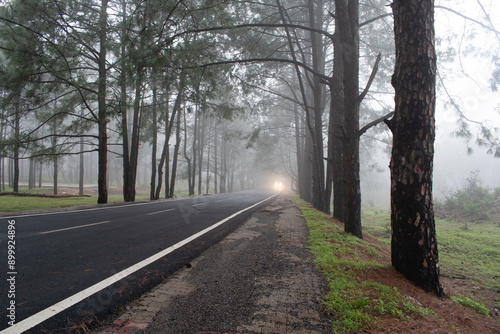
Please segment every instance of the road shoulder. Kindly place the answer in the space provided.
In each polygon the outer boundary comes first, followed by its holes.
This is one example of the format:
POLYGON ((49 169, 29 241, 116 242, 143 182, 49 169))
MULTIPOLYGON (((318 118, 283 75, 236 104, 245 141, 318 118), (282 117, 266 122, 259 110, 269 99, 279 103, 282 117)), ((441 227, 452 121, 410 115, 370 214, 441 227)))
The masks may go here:
POLYGON ((288 195, 282 195, 255 213, 234 232, 170 277, 163 283, 128 305, 123 313, 100 330, 100 334, 133 333, 213 333, 234 332, 257 333, 330 333, 329 319, 320 311, 326 285, 325 279, 314 269, 312 258, 305 248, 307 239, 306 224, 294 202, 288 195))

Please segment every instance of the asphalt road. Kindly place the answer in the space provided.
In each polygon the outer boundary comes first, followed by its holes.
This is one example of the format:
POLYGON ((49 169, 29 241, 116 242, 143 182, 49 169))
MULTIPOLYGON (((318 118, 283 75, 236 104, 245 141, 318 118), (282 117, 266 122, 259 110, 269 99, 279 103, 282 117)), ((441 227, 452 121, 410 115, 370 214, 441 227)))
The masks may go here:
POLYGON ((260 204, 236 215, 233 215, 273 196, 273 192, 258 190, 229 194, 114 206, 69 212, 0 218, 0 278, 0 330, 15 329, 8 324, 14 319, 15 324, 25 323, 28 328, 34 326, 29 332, 74 332, 74 328, 91 322, 110 313, 125 302, 135 298, 190 261, 232 231, 256 209, 260 204), (14 267, 9 267, 9 246, 15 261, 14 267), (218 226, 208 231, 212 226, 219 222, 218 226), (16 309, 12 313, 12 302, 16 309))

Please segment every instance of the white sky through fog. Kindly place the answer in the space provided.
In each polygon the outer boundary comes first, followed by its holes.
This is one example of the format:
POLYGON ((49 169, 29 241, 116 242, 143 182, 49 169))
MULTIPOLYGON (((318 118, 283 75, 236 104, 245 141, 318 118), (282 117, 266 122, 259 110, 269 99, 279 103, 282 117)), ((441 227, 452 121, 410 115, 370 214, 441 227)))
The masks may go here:
MULTIPOLYGON (((500 52, 500 41, 497 36, 479 25, 448 11, 436 8, 435 21, 437 37, 445 38, 451 32, 455 32, 458 38, 451 40, 447 43, 442 42, 441 47, 452 47, 461 55, 453 64, 438 60, 438 68, 449 93, 460 105, 462 112, 470 119, 477 121, 487 121, 493 127, 500 128, 500 92, 492 92, 490 82, 491 74, 494 68, 491 63, 491 56, 500 52), (479 56, 473 52, 468 51, 472 45, 484 56, 479 56), (462 38, 472 33, 475 39, 462 38)), ((450 135, 456 128, 456 112, 450 105, 444 106, 448 101, 446 94, 442 89, 438 89, 438 103, 436 113, 437 134, 435 146, 436 150, 435 158, 434 181, 435 195, 439 195, 453 189, 463 186, 465 179, 473 169, 478 169, 485 184, 493 188, 500 186, 500 159, 486 154, 486 149, 477 148, 474 138, 469 144, 475 152, 471 155, 467 155, 463 138, 454 138, 450 135)), ((465 0, 457 1, 443 0, 436 2, 436 6, 440 5, 453 8, 467 16, 482 22, 488 22, 477 0, 465 0)), ((482 5, 488 13, 495 29, 500 30, 500 3, 496 0, 481 0, 482 5)))

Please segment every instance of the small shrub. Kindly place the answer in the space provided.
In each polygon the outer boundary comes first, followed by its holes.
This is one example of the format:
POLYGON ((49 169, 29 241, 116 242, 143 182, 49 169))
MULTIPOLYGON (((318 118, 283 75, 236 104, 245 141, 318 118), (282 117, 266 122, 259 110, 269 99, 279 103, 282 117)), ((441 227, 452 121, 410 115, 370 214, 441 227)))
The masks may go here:
POLYGON ((447 211, 459 215, 463 215, 483 220, 487 219, 490 212, 494 205, 496 194, 491 189, 482 185, 478 170, 473 170, 467 180, 466 187, 455 192, 446 197, 445 203, 441 206, 447 211))

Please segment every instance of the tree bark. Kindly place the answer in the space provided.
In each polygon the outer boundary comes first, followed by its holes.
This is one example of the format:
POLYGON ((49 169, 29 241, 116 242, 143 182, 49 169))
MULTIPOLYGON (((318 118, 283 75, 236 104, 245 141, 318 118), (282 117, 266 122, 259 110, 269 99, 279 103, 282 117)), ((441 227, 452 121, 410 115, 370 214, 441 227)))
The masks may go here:
POLYGON ((101 0, 100 18, 99 27, 99 41, 100 47, 99 51, 98 88, 98 198, 97 202, 100 204, 107 203, 108 199, 107 176, 107 117, 106 96, 107 68, 106 64, 107 42, 107 14, 108 0, 101 0))
POLYGON ((53 160, 53 194, 56 195, 58 194, 58 159, 57 155, 54 155, 53 160))
POLYGON ((206 176, 206 192, 205 192, 208 196, 210 188, 210 151, 211 153, 210 146, 210 131, 207 140, 209 144, 207 146, 207 151, 206 176))
MULTIPOLYGON (((85 147, 84 140, 83 136, 80 139, 80 145, 79 166, 79 194, 81 197, 84 193, 84 173, 85 169, 84 150, 85 147)), ((83 108, 81 111, 81 115, 83 118, 84 114, 83 108)), ((82 135, 83 135, 83 127, 82 125, 81 131, 82 135)))
POLYGON ((344 103, 344 59, 340 36, 340 32, 338 19, 336 19, 336 29, 334 45, 334 65, 332 78, 330 81, 330 108, 328 138, 328 150, 329 154, 328 161, 331 166, 333 177, 333 216, 341 222, 345 221, 344 213, 345 209, 343 171, 343 149, 342 130, 344 127, 344 116, 345 112, 344 103))
POLYGON ((206 116, 204 113, 201 120, 202 124, 198 127, 199 129, 198 151, 198 195, 201 195, 202 191, 202 184, 203 162, 203 156, 205 144, 205 134, 206 120, 206 116))
POLYGON ((168 97, 166 103, 165 120, 166 125, 165 128, 165 140, 160 161, 158 165, 158 184, 156 190, 155 199, 159 199, 162 183, 162 172, 163 166, 165 163, 165 198, 170 198, 170 181, 169 177, 170 169, 169 165, 170 163, 170 151, 169 144, 172 131, 176 116, 178 112, 179 112, 182 94, 182 89, 183 85, 181 79, 181 84, 178 93, 170 118, 168 116, 168 105, 169 101, 168 97))
MULTIPOLYGON (((152 119, 153 135, 152 142, 151 165, 151 170, 150 193, 150 199, 152 200, 157 199, 155 195, 156 179, 156 165, 157 161, 156 157, 157 153, 157 139, 158 135, 157 122, 157 89, 154 77, 153 79, 153 92, 152 119)), ((158 183, 161 184, 161 181, 158 183)))
MULTIPOLYGON (((327 200, 325 185, 325 168, 323 150, 323 129, 324 93, 325 87, 321 82, 319 76, 314 75, 312 79, 312 100, 313 104, 312 113, 313 126, 311 135, 313 139, 313 164, 312 203, 314 207, 326 213, 330 213, 329 195, 327 200)), ((310 32, 312 64, 313 70, 318 73, 324 73, 324 56, 322 41, 322 35, 316 32, 310 32)), ((309 22, 309 27, 320 29, 322 25, 322 1, 318 1, 308 0, 309 22), (315 9, 315 1, 317 8, 315 9)))
POLYGON ((434 42, 434 0, 415 0, 411 1, 395 0, 393 4, 396 56, 396 64, 392 82, 395 89, 395 114, 392 120, 388 122, 393 133, 393 145, 390 165, 391 175, 391 213, 392 235, 391 245, 392 257, 392 265, 406 277, 427 291, 434 291, 440 297, 445 296, 439 281, 438 251, 436 237, 432 193, 432 182, 435 129, 435 91, 436 57, 434 42))
MULTIPOLYGON (((173 159, 172 164, 172 171, 171 176, 170 187, 169 198, 173 198, 174 194, 176 177, 177 167, 178 154, 179 152, 181 141, 181 133, 180 135, 181 127, 181 114, 180 109, 177 113, 176 126, 176 143, 174 149, 173 159)), ((179 102, 180 103, 180 99, 179 102)))
POLYGON ((218 195, 218 131, 217 124, 215 124, 214 131, 214 193, 218 195))
POLYGON ((128 174, 124 176, 128 178, 127 187, 124 186, 123 193, 125 202, 135 201, 136 189, 135 191, 137 176, 137 171, 139 151, 139 146, 141 123, 141 103, 142 97, 143 75, 143 66, 139 65, 136 70, 135 91, 133 110, 132 131, 129 161, 129 167, 128 174))
MULTIPOLYGON (((5 164, 4 166, 5 159, 3 153, 3 146, 4 145, 0 146, 0 190, 5 191, 5 164)), ((0 121, 0 142, 3 142, 4 138, 5 117, 5 112, 3 109, 1 114, 0 121)), ((3 97, 3 92, 2 94, 2 99, 3 97)))
POLYGON ((187 163, 188 181, 188 190, 189 196, 194 195, 194 185, 192 185, 192 176, 191 178, 192 172, 192 167, 191 159, 187 154, 187 129, 186 112, 185 107, 183 112, 184 128, 184 142, 183 151, 184 157, 187 163))
POLYGON ((18 95, 17 99, 15 108, 16 108, 15 114, 14 129, 14 136, 15 140, 13 156, 13 178, 12 182, 13 192, 19 192, 19 173, 20 175, 19 166, 19 151, 20 129, 20 110, 19 106, 20 100, 18 95))
POLYGON ((343 165, 345 209, 344 212, 344 223, 345 231, 362 239, 361 220, 361 200, 359 171, 360 167, 359 162, 359 96, 359 0, 336 0, 336 13, 341 50, 342 50, 344 70, 344 80, 343 84, 344 92, 344 125, 342 137, 343 137, 343 165))

